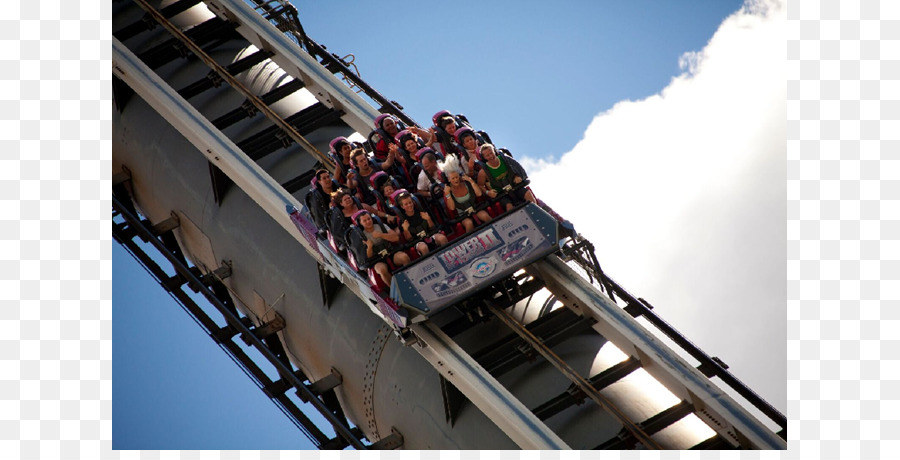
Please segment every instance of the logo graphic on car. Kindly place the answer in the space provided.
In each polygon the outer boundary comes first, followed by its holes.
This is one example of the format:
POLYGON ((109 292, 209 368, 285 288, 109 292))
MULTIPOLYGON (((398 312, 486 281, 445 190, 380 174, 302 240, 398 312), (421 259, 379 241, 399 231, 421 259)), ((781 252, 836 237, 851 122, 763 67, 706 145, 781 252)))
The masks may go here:
POLYGON ((467 282, 466 276, 463 273, 459 272, 452 275, 438 283, 431 286, 433 290, 437 293, 445 292, 453 288, 461 285, 467 282))
POLYGON ((527 236, 520 239, 510 244, 499 252, 501 259, 505 262, 509 262, 517 259, 523 255, 525 251, 531 247, 531 244, 527 236))
POLYGON ((470 272, 473 277, 480 278, 485 278, 491 275, 495 269, 496 265, 491 258, 483 258, 475 261, 470 267, 470 272))

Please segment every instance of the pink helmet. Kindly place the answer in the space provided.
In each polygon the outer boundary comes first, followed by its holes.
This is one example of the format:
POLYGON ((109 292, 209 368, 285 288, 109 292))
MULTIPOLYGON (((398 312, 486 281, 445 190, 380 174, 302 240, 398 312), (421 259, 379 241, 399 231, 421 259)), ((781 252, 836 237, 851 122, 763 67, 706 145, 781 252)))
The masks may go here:
POLYGON ((350 145, 350 141, 346 137, 340 136, 334 139, 329 143, 329 147, 332 154, 338 154, 344 144, 350 145))
POLYGON ((443 117, 446 116, 452 116, 452 114, 447 110, 442 110, 438 112, 432 117, 432 120, 435 126, 438 126, 438 120, 443 117))
POLYGON ((464 127, 456 131, 455 136, 456 141, 462 146, 462 140, 464 136, 469 135, 475 137, 475 133, 470 127, 464 127))
POLYGON ((393 117, 392 116, 391 114, 382 114, 375 118, 374 124, 376 129, 384 129, 382 125, 384 120, 389 117, 393 117))
POLYGON ((360 217, 365 214, 368 214, 368 211, 364 210, 360 210, 356 212, 351 216, 352 221, 357 225, 360 225, 359 220, 360 217))

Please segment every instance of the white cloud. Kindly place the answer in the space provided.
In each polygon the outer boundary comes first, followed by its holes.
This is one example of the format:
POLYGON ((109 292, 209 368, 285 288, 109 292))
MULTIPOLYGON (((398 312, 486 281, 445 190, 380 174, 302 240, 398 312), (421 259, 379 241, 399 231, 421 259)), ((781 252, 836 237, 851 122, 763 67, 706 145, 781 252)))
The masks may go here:
POLYGON ((683 72, 658 94, 640 101, 624 101, 594 117, 581 141, 556 162, 526 161, 536 194, 575 224, 577 230, 594 242, 602 267, 632 293, 653 302, 658 313, 706 351, 728 362, 737 376, 783 411, 786 407, 786 183, 785 160, 786 148, 785 7, 777 1, 752 1, 724 21, 703 51, 685 53, 679 61, 683 72))

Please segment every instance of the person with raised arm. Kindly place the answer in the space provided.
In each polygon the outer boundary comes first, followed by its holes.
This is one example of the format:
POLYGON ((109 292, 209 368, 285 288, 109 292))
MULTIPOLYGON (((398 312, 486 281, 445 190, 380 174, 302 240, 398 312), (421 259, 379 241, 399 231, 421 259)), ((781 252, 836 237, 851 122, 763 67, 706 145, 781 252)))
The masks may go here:
POLYGON ((376 198, 372 191, 372 185, 369 178, 379 171, 389 171, 394 163, 396 155, 399 155, 396 145, 392 145, 391 149, 386 161, 382 162, 368 157, 362 149, 355 149, 350 153, 351 165, 356 169, 349 172, 347 184, 351 189, 356 189, 359 197, 362 202, 372 205, 376 203, 376 198))
POLYGON ((455 210, 458 216, 465 216, 461 223, 467 233, 475 227, 474 216, 481 223, 490 221, 491 217, 484 209, 476 210, 477 201, 483 194, 482 188, 469 176, 461 173, 458 161, 454 155, 450 155, 445 162, 441 163, 441 168, 447 178, 448 183, 444 188, 444 196, 447 209, 451 211, 455 210))
POLYGON ((455 138, 457 142, 457 148, 460 158, 460 165, 463 173, 472 178, 477 178, 477 173, 475 163, 479 155, 478 147, 480 143, 474 131, 471 128, 465 127, 456 131, 455 138))
POLYGON ((346 185, 347 181, 347 172, 352 168, 350 160, 350 154, 353 149, 352 144, 346 137, 340 136, 333 139, 329 144, 329 149, 332 157, 336 165, 334 178, 339 184, 346 185))
MULTIPOLYGON (((400 240, 400 233, 395 229, 384 228, 380 225, 376 226, 371 214, 365 211, 356 213, 354 217, 355 222, 361 229, 365 238, 367 262, 371 262, 380 258, 391 258, 396 267, 404 266, 410 262, 410 257, 402 251, 397 251, 395 246, 400 240)), ((380 260, 374 263, 373 270, 379 275, 386 285, 390 286, 392 275, 386 262, 380 260)))
POLYGON ((439 232, 429 235, 435 227, 432 217, 429 213, 423 210, 417 210, 414 200, 411 194, 404 190, 398 195, 396 199, 400 212, 401 227, 403 234, 407 241, 411 241, 417 238, 423 239, 415 244, 416 249, 420 255, 424 255, 434 248, 448 244, 448 239, 444 234, 439 232))
POLYGON ((373 144, 373 153, 375 158, 381 161, 385 161, 389 152, 390 145, 395 143, 395 138, 403 129, 414 133, 425 140, 427 146, 434 142, 435 136, 434 130, 425 130, 416 126, 404 127, 393 115, 387 114, 381 114, 374 120, 375 130, 379 135, 378 141, 373 144))

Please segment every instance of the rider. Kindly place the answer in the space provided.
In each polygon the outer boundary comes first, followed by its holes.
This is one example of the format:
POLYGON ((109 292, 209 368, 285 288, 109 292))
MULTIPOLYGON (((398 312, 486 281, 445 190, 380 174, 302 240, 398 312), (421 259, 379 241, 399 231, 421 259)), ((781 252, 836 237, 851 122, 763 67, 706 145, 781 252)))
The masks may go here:
MULTIPOLYGON (((398 231, 394 229, 385 229, 380 226, 376 227, 372 215, 365 211, 354 214, 354 221, 362 230, 365 236, 366 252, 367 259, 371 261, 378 258, 380 253, 385 252, 389 253, 394 250, 394 245, 400 241, 400 236, 398 231)), ((386 285, 390 286, 392 278, 388 265, 382 261, 378 261, 373 267, 374 271, 379 274, 386 285)), ((404 251, 397 251, 391 256, 395 266, 399 267, 408 264, 411 259, 404 251)))
POLYGON ((341 184, 346 184, 347 176, 347 171, 352 168, 350 161, 350 154, 352 150, 352 144, 346 137, 340 136, 332 140, 329 144, 329 148, 336 165, 335 175, 334 178, 341 184))
MULTIPOLYGON (((391 114, 382 114, 375 118, 374 122, 376 130, 380 136, 379 140, 373 147, 373 152, 376 159, 385 161, 389 152, 389 145, 394 143, 396 137, 404 127, 391 114)), ((430 145, 434 140, 435 135, 434 130, 425 130, 415 126, 409 126, 406 130, 413 132, 426 141, 426 145, 430 145)))
POLYGON ((325 229, 325 217, 333 197, 338 191, 340 186, 332 177, 331 173, 325 169, 320 169, 315 172, 314 186, 311 191, 314 197, 311 201, 312 209, 310 210, 319 229, 325 229))
POLYGON ((397 146, 392 144, 386 161, 382 162, 368 157, 362 149, 354 149, 350 155, 351 163, 356 169, 356 171, 349 171, 348 176, 347 185, 352 189, 356 189, 361 200, 365 203, 371 205, 375 204, 377 199, 372 192, 372 186, 369 178, 379 171, 389 171, 394 163, 397 152, 397 146))
POLYGON ((429 213, 424 211, 416 212, 416 207, 413 198, 409 192, 404 190, 397 196, 396 200, 401 213, 401 226, 403 234, 408 242, 416 238, 424 238, 415 245, 420 255, 424 255, 428 253, 430 249, 448 244, 448 240, 444 234, 439 232, 427 237, 430 231, 436 227, 429 213))
POLYGON ((520 202, 525 200, 535 203, 535 198, 531 190, 522 187, 511 194, 505 193, 506 189, 522 182, 527 176, 523 167, 511 157, 504 155, 497 155, 494 146, 490 144, 485 144, 480 147, 481 157, 484 163, 484 168, 478 173, 478 184, 485 190, 488 197, 492 199, 501 196, 500 201, 505 207, 506 211, 512 210, 514 202, 520 202))
POLYGON ((457 149, 460 155, 460 164, 464 173, 470 177, 475 178, 477 174, 475 167, 475 163, 478 156, 478 147, 480 143, 476 136, 475 132, 469 127, 464 127, 456 131, 455 138, 457 142, 457 149))
POLYGON ((447 207, 450 211, 457 210, 457 216, 465 216, 462 223, 466 232, 471 231, 474 227, 473 214, 482 223, 490 221, 491 217, 484 209, 476 210, 476 201, 483 195, 482 187, 475 183, 471 177, 461 174, 456 157, 451 154, 441 166, 442 170, 446 176, 448 183, 444 188, 444 196, 447 207))
POLYGON ((442 183, 441 175, 438 166, 437 159, 434 152, 431 148, 426 147, 418 151, 417 155, 420 159, 422 166, 422 170, 418 176, 417 185, 417 193, 431 201, 431 189, 434 184, 442 183))

